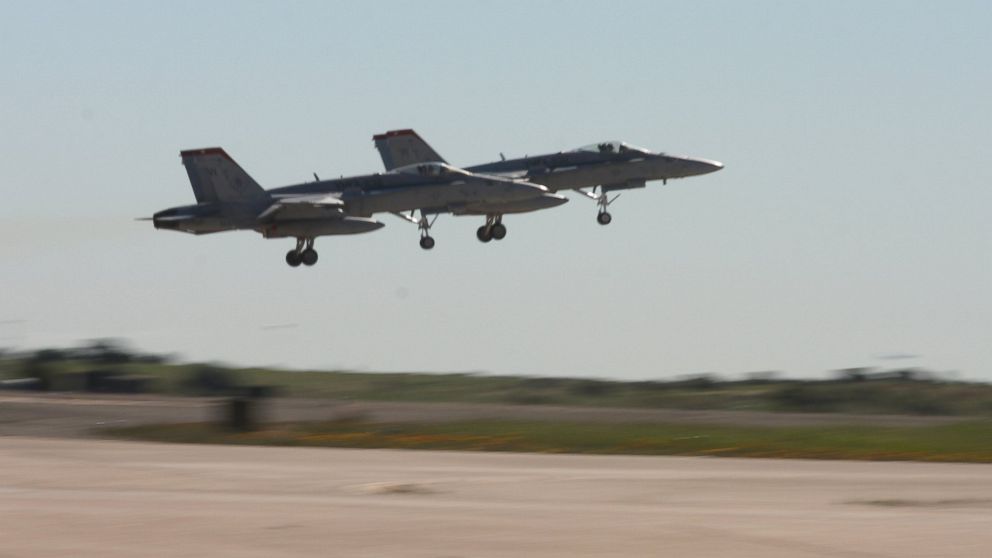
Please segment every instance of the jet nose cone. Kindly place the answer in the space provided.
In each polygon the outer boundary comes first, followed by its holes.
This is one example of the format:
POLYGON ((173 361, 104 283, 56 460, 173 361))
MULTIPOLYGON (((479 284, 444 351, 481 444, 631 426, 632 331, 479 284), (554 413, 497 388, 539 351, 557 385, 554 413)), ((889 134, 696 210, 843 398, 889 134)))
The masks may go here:
POLYGON ((723 163, 717 161, 701 159, 693 160, 693 167, 697 174, 706 174, 718 171, 724 168, 723 163))
POLYGON ((707 174, 723 169, 723 163, 717 161, 692 157, 668 156, 662 155, 658 157, 662 161, 661 174, 670 178, 682 178, 707 174))

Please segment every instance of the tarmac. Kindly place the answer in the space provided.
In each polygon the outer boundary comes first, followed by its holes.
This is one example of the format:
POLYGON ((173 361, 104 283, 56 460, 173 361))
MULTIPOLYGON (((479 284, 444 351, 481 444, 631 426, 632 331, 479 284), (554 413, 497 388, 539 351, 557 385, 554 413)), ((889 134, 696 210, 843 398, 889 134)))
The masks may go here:
POLYGON ((181 445, 0 435, 0 558, 45 557, 308 557, 312 556, 452 558, 469 557, 814 557, 988 557, 992 551, 992 468, 986 465, 663 457, 594 456, 181 445))

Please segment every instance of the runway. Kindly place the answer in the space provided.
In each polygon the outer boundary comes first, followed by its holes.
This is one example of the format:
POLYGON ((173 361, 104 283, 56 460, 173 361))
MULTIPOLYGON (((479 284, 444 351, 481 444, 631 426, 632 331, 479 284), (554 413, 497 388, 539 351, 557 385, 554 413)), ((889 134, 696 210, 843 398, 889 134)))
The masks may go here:
POLYGON ((587 456, 174 445, 96 440, 13 437, 0 438, 0 558, 179 556, 293 557, 317 556, 450 558, 463 557, 638 556, 751 557, 987 557, 992 546, 992 467, 981 465, 661 457, 587 456))

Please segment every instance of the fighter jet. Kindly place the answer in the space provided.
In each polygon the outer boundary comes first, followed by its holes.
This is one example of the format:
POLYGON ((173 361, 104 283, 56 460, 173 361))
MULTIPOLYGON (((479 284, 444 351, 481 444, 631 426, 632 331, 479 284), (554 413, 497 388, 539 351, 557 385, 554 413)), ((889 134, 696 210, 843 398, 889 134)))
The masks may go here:
MULTIPOLYGON (((643 188, 648 181, 659 180, 666 184, 668 180, 711 173, 724 168, 722 163, 711 160, 657 153, 624 142, 608 141, 568 151, 510 159, 501 156, 501 161, 465 167, 468 172, 511 177, 546 186, 553 192, 572 189, 597 202, 598 206, 597 222, 605 226, 613 220, 607 209, 621 194, 611 195, 614 191, 643 188)), ((443 163, 444 159, 439 155, 412 129, 401 129, 375 135, 373 139, 387 170, 401 166, 429 161, 443 163)), ((501 216, 494 216, 479 230, 478 238, 485 242, 489 237, 492 223, 501 216)))
MULTIPOLYGON (((364 233, 380 229, 385 224, 372 218, 374 213, 391 212, 418 224, 421 232, 420 247, 432 249, 435 243, 429 232, 433 221, 427 216, 443 212, 476 215, 490 215, 516 212, 526 208, 547 208, 564 203, 568 198, 550 193, 547 187, 508 177, 482 175, 465 171, 439 161, 421 162, 395 168, 385 173, 321 180, 315 174, 315 181, 265 190, 220 147, 181 151, 180 155, 187 172, 197 203, 158 211, 151 219, 156 228, 198 234, 235 230, 253 230, 268 238, 296 238, 296 246, 286 254, 286 262, 293 267, 314 265, 319 259, 313 243, 317 236, 364 233), (418 209, 421 213, 419 220, 413 216, 418 209)), ((507 231, 497 220, 490 230, 493 238, 502 238, 507 231)))

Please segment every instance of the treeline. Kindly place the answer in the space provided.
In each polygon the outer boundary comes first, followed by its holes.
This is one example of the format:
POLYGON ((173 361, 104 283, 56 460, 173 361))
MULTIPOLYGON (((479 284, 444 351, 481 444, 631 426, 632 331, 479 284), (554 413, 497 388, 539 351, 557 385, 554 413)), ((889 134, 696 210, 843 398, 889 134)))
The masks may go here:
POLYGON ((360 373, 344 371, 297 372, 255 368, 233 368, 216 364, 181 364, 172 357, 135 352, 118 340, 98 340, 76 348, 39 350, 27 353, 6 353, 0 363, 0 388, 117 393, 154 393, 197 396, 256 394, 363 400, 496 403, 754 411, 992 416, 992 384, 956 381, 932 371, 915 368, 888 369, 852 368, 833 371, 826 380, 792 380, 777 372, 756 372, 739 379, 724 379, 714 374, 692 375, 669 380, 623 381, 592 379, 421 373, 360 373))
POLYGON ((28 352, 3 352, 0 368, 0 388, 16 390, 111 393, 162 393, 203 396, 235 395, 248 391, 259 392, 261 388, 239 384, 236 370, 217 364, 198 364, 188 365, 176 364, 173 356, 138 352, 129 348, 124 341, 113 339, 98 339, 77 347, 65 348, 49 348, 28 352))

